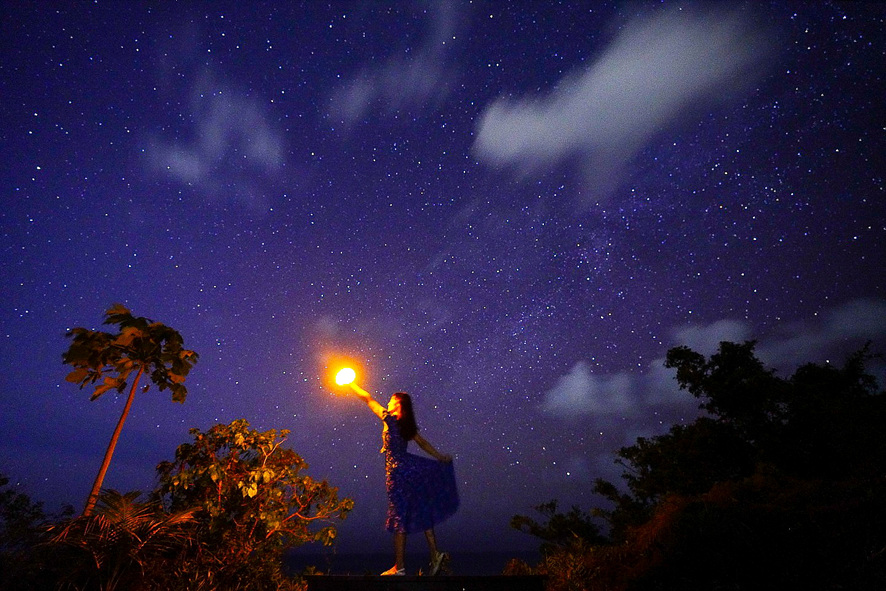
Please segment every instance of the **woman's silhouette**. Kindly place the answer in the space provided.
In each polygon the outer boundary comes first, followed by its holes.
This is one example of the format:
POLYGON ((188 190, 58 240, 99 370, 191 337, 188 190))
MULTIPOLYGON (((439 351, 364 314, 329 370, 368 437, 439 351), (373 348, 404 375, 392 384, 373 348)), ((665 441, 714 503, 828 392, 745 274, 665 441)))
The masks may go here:
POLYGON ((386 483, 388 502, 386 529, 394 534, 395 565, 382 575, 405 575, 405 547, 407 534, 424 531, 430 552, 430 575, 436 575, 448 557, 448 553, 440 552, 437 548, 433 527, 453 514, 458 507, 459 502, 451 456, 439 452, 418 433, 410 396, 404 392, 393 393, 386 409, 363 390, 356 389, 357 394, 384 423, 382 451, 385 455, 386 483), (417 445, 434 459, 407 453, 407 445, 410 440, 415 441, 417 445))

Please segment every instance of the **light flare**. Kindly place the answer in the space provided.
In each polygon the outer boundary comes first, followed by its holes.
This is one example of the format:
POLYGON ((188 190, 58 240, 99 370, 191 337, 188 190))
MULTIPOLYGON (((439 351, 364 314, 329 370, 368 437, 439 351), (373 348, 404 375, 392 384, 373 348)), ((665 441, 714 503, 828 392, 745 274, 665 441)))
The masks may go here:
POLYGON ((335 381, 337 385, 349 385, 353 383, 356 378, 356 373, 353 369, 349 367, 345 367, 336 373, 335 381))

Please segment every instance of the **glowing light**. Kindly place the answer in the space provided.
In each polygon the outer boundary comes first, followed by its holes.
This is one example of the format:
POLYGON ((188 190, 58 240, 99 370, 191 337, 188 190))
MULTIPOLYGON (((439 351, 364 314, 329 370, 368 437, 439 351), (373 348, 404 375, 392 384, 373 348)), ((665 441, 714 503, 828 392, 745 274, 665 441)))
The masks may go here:
POLYGON ((347 367, 342 369, 337 373, 335 378, 336 384, 341 385, 347 385, 353 383, 356 378, 356 372, 351 368, 347 367))

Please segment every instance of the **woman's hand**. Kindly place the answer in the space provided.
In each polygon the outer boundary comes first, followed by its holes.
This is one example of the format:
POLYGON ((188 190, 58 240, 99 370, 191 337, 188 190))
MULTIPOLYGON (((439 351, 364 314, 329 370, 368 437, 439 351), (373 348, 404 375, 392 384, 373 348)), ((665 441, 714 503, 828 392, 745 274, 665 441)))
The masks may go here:
POLYGON ((452 456, 438 452, 429 442, 423 438, 420 434, 416 433, 413 439, 422 450, 438 461, 447 463, 452 462, 452 456))

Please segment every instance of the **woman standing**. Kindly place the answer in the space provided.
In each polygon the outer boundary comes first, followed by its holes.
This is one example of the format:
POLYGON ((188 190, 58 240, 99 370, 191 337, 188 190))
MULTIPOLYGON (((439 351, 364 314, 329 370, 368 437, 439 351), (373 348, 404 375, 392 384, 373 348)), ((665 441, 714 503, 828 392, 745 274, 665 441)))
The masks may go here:
POLYGON ((424 531, 430 553, 430 575, 436 575, 449 557, 447 553, 438 551, 433 527, 453 514, 458 507, 459 501, 451 456, 439 452, 418 433, 410 396, 404 392, 398 392, 392 395, 387 408, 378 403, 367 392, 357 390, 357 394, 384 423, 382 451, 385 455, 386 483, 388 502, 386 529, 394 534, 395 565, 382 575, 405 575, 405 547, 407 534, 424 531), (407 452, 407 445, 410 440, 415 441, 417 445, 435 460, 407 452))

